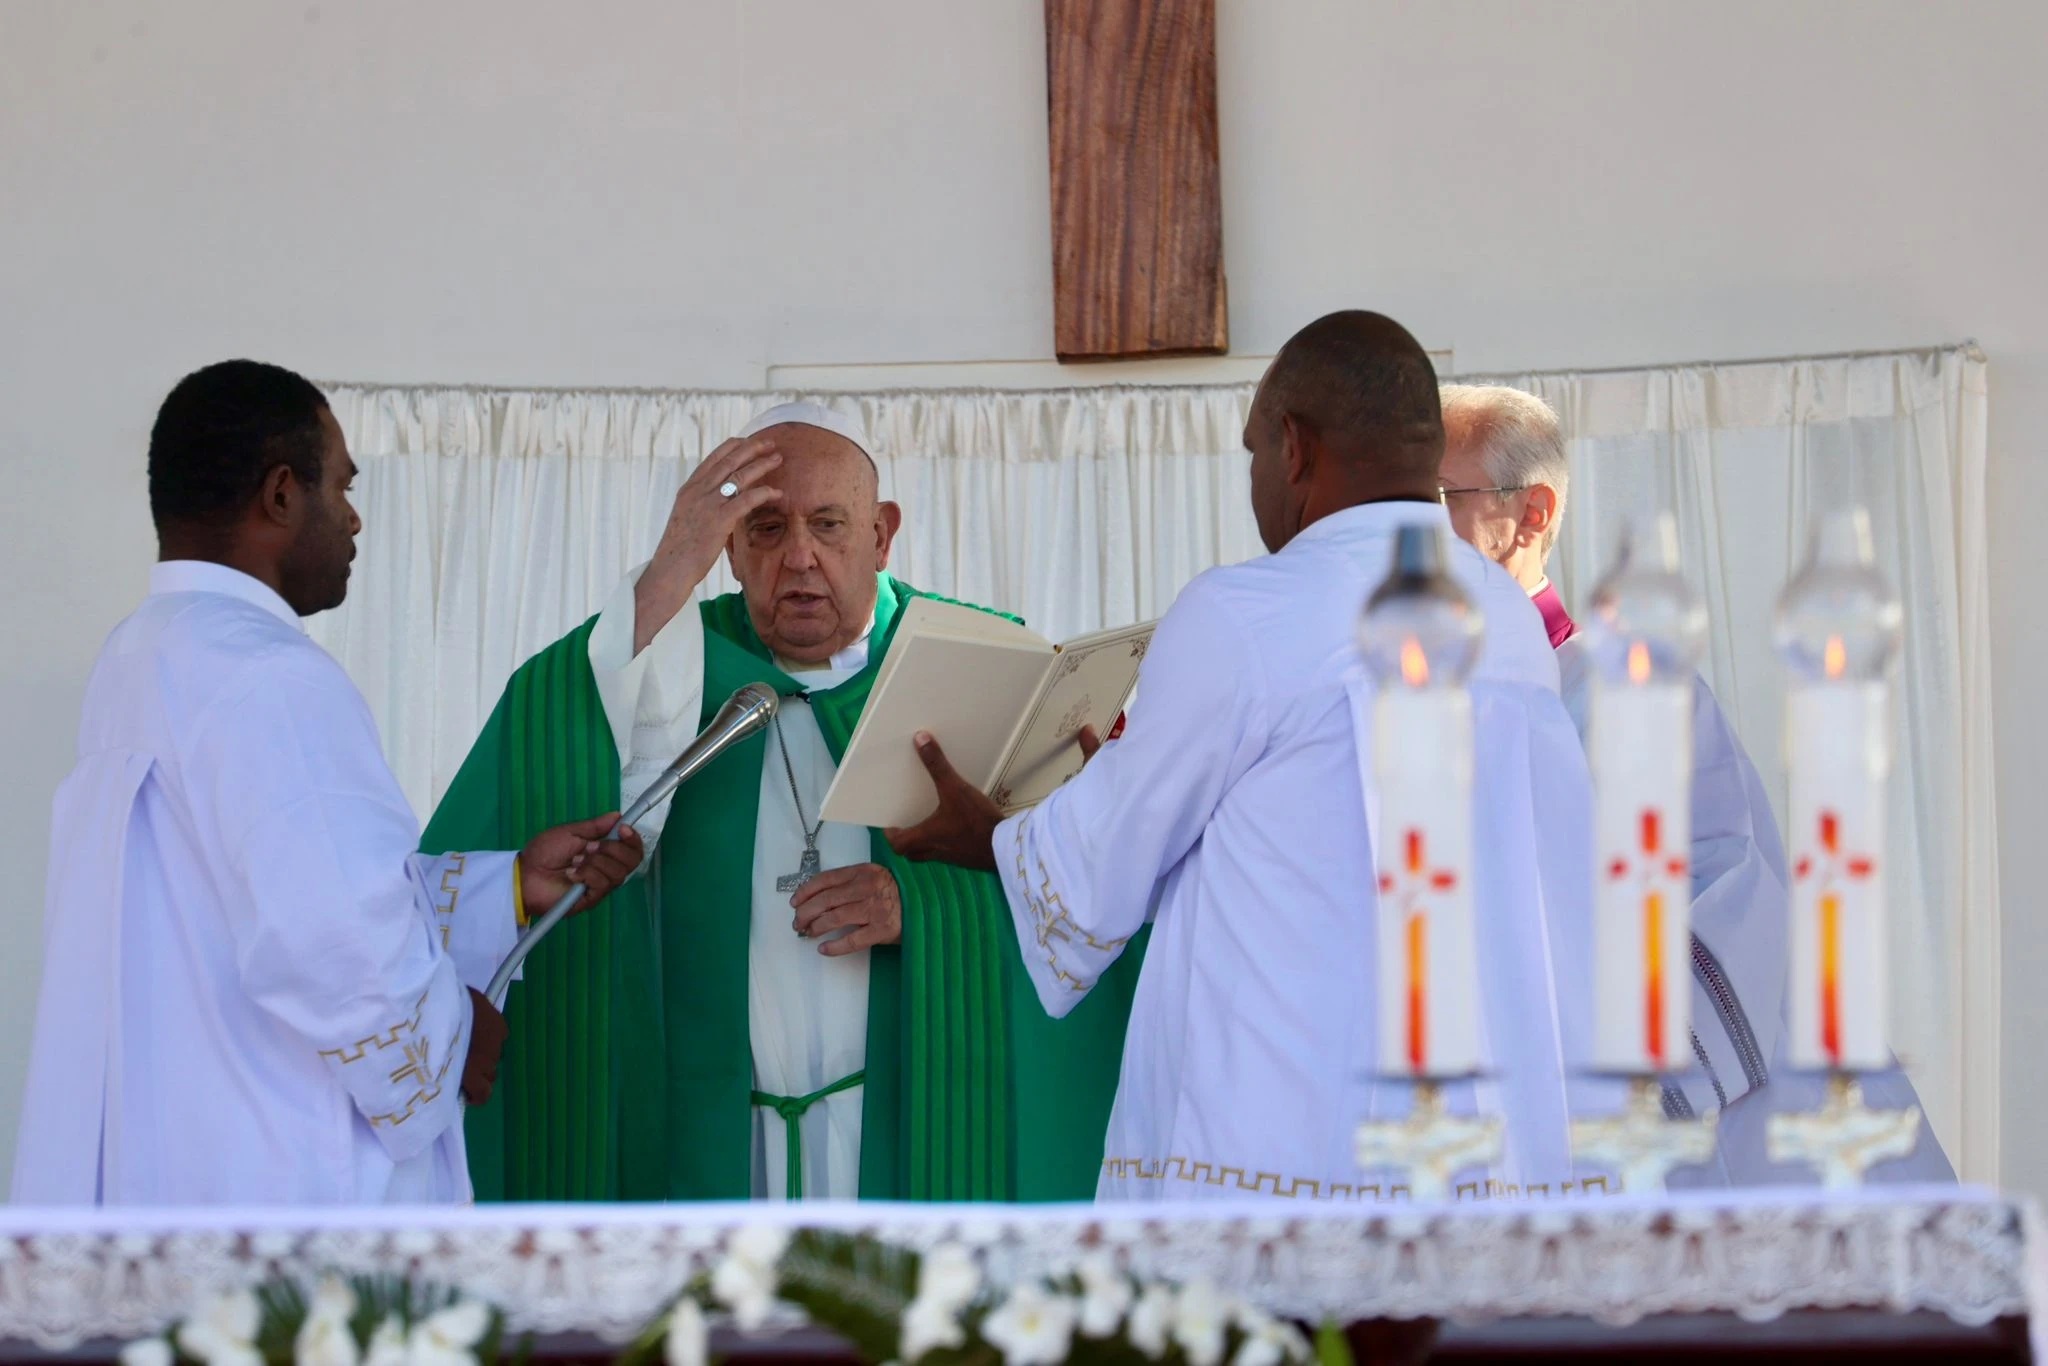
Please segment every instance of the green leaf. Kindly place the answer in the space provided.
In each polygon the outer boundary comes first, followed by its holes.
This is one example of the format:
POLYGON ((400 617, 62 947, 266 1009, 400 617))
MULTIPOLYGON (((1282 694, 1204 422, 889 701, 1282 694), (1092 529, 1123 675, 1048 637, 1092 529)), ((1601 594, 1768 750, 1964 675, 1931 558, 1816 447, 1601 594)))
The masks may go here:
POLYGON ((1318 1366, 1355 1366, 1353 1354, 1347 1337, 1342 1326, 1333 1319, 1325 1319, 1318 1329, 1315 1338, 1315 1353, 1318 1366))

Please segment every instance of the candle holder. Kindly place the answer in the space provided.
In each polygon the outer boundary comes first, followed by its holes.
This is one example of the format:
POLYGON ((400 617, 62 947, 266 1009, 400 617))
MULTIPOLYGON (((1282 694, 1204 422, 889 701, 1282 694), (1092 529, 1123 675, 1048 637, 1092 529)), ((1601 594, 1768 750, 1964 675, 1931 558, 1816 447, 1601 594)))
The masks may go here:
POLYGON ((1398 528, 1391 572, 1367 600, 1359 626, 1359 648, 1376 685, 1371 723, 1373 770, 1367 796, 1377 873, 1378 1074, 1415 1083, 1412 1111, 1403 1121, 1363 1123, 1356 1132, 1356 1150, 1361 1166, 1405 1170, 1415 1198, 1443 1198, 1456 1171, 1475 1163, 1495 1163, 1503 1152, 1501 1119, 1452 1115, 1445 1104, 1441 1083, 1478 1074, 1484 1064, 1477 1006, 1476 938, 1473 918, 1472 713, 1464 683, 1477 658, 1484 627, 1481 614, 1449 572, 1446 533, 1441 525, 1419 524, 1398 528))
POLYGON ((1831 1189, 1857 1185, 1874 1162, 1911 1153, 1918 1142, 1919 1110, 1872 1111, 1864 1103, 1856 1074, 1888 1068, 1893 1063, 1884 1028, 1888 957, 1883 859, 1886 788, 1891 756, 1888 672, 1903 639, 1901 605, 1875 567, 1869 519, 1861 507, 1833 510, 1817 520, 1808 557, 1780 599, 1775 642, 1794 679, 1787 696, 1788 842, 1792 863, 1790 1066, 1830 1073, 1829 1097, 1817 1113, 1773 1115, 1766 1130, 1772 1160, 1811 1162, 1831 1189))
POLYGON ((1630 1096, 1620 1113, 1572 1123, 1574 1156, 1616 1168, 1624 1190, 1660 1190, 1671 1168, 1706 1161, 1713 1152, 1714 1121, 1671 1118, 1665 1114, 1659 1078, 1690 1065, 1691 725, 1695 669, 1706 642, 1705 610, 1679 572, 1676 525, 1667 513, 1627 525, 1614 563, 1594 589, 1587 639, 1593 671, 1588 748, 1595 781, 1595 1066, 1601 1074, 1627 1078, 1630 1096))
POLYGON ((1772 1115, 1766 1130, 1769 1160, 1778 1163, 1804 1162, 1819 1169, 1824 1189, 1840 1190, 1860 1187, 1869 1168, 1881 1161, 1910 1155, 1918 1145, 1921 1113, 1917 1105, 1898 1110, 1873 1110, 1865 1104, 1860 1083, 1852 1072, 1831 1073, 1827 1099, 1818 1111, 1772 1115))
POLYGON ((1717 1113, 1697 1119, 1672 1118, 1664 1110, 1662 1086, 1657 1078, 1641 1074, 1629 1076, 1629 1094, 1624 1108, 1616 1115, 1576 1120, 1571 1125, 1573 1157, 1614 1168, 1624 1192, 1653 1192, 1663 1190, 1668 1173, 1675 1168, 1702 1164, 1711 1159, 1715 1147, 1717 1113))
POLYGON ((1460 1171, 1476 1164, 1491 1165, 1501 1158, 1504 1148, 1504 1130, 1500 1116, 1458 1116, 1448 1112, 1439 1083, 1431 1079, 1416 1083, 1410 1113, 1403 1120, 1362 1122, 1355 1132, 1355 1156, 1361 1168, 1390 1169, 1407 1173, 1409 1194, 1415 1200, 1440 1200, 1450 1196, 1452 1178, 1460 1171))

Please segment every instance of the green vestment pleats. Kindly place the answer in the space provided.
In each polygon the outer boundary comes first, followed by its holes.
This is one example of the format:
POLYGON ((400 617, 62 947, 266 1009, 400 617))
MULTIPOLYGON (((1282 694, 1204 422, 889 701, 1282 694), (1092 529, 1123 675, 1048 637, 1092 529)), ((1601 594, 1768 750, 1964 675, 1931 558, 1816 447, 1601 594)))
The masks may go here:
MULTIPOLYGON (((466 1116, 470 1169, 479 1200, 747 1199, 751 1191, 753 1077, 747 1006, 754 833, 765 733, 730 749, 677 792, 653 865, 596 911, 563 924, 530 957, 506 1004, 510 1035, 493 1100, 466 1116)), ((948 866, 900 861, 874 831, 873 858, 894 873, 903 897, 902 944, 871 951, 860 1192, 865 1199, 1047 1200, 1092 1198, 1143 942, 1136 941, 1075 1012, 1055 1022, 1038 1006, 997 877, 948 866)), ((541 829, 619 807, 619 757, 587 662, 591 621, 537 655, 516 673, 425 833, 424 849, 518 848, 541 829)), ((754 634, 739 596, 706 602, 703 724, 742 683, 763 681, 787 696, 800 691, 754 634)), ((883 574, 866 670, 809 700, 834 759, 841 757, 912 590, 883 574)))

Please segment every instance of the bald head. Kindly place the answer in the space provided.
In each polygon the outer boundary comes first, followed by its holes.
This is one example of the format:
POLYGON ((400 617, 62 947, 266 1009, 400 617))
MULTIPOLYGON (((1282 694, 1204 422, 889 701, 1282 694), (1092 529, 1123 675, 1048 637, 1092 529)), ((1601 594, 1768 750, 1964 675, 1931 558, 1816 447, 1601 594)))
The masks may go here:
POLYGON ((1434 501, 1444 438, 1437 377, 1425 350, 1403 326, 1383 315, 1360 309, 1328 314, 1305 327, 1283 346, 1260 385, 1244 440, 1252 453, 1253 509, 1268 549, 1278 549, 1304 526, 1346 506, 1396 499, 1434 501))

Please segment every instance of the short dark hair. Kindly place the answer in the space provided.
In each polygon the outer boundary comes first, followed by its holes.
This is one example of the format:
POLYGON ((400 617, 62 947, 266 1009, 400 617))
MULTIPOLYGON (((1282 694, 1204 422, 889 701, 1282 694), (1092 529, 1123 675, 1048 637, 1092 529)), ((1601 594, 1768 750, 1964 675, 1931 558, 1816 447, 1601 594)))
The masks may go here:
POLYGON ((329 408, 324 394, 307 379, 283 367, 247 360, 231 360, 202 368, 180 380, 161 405, 152 429, 148 455, 148 489, 152 518, 159 529, 169 525, 220 527, 232 521, 257 494, 267 473, 285 464, 300 484, 310 487, 321 481, 323 437, 319 416, 329 408))
POLYGON ((1349 309, 1319 318, 1290 338, 1273 361, 1266 385, 1275 418, 1289 412, 1313 425, 1325 442, 1346 455, 1400 464, 1441 458, 1443 435, 1438 380, 1426 351, 1402 325, 1381 314, 1349 309))

